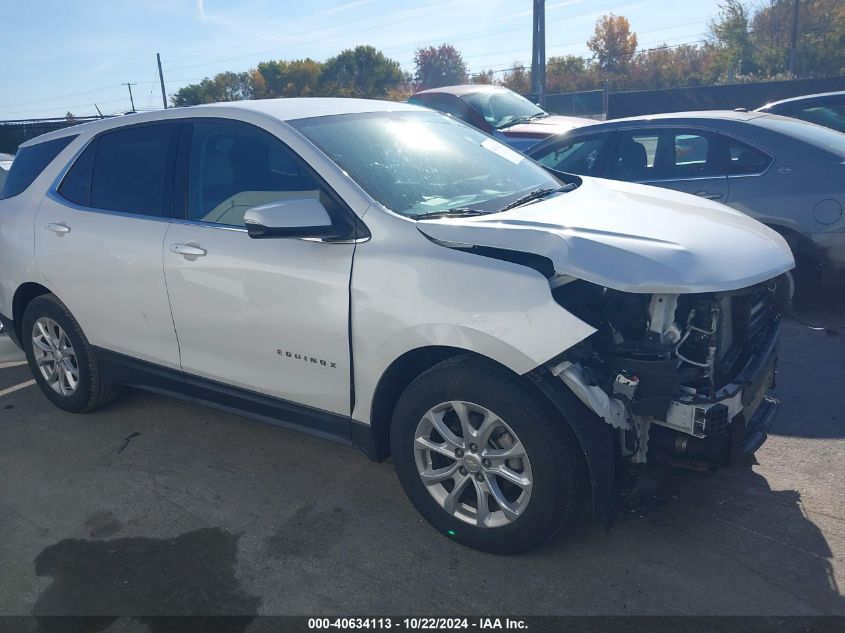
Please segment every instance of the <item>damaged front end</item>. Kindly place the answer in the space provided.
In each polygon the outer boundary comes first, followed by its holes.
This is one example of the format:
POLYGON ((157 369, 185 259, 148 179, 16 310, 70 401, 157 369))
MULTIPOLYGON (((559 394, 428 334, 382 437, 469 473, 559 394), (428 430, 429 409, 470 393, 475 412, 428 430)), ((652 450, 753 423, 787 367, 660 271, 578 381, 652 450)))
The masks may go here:
POLYGON ((782 277, 739 290, 694 294, 642 294, 619 291, 569 277, 561 277, 553 287, 554 298, 562 307, 597 329, 595 334, 550 362, 545 368, 564 383, 586 405, 612 427, 618 442, 617 456, 636 465, 657 460, 700 470, 747 462, 763 442, 779 403, 765 394, 774 382, 777 359, 776 346, 781 320, 779 306, 786 290, 782 277))

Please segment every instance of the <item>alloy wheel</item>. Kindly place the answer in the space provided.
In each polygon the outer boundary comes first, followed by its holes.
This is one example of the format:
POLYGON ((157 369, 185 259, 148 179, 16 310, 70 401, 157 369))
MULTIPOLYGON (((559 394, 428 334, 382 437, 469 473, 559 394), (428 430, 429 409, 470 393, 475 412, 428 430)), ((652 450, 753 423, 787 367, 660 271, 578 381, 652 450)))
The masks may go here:
POLYGON ((462 401, 452 401, 439 404, 431 409, 422 417, 415 432, 414 451, 418 474, 431 495, 444 510, 459 520, 478 527, 489 528, 506 525, 518 519, 524 512, 530 500, 533 484, 530 460, 523 445, 515 433, 498 415, 482 406, 462 401))
POLYGON ((76 392, 79 382, 79 367, 76 353, 66 333, 59 324, 47 317, 41 317, 35 322, 32 332, 33 353, 36 364, 42 376, 49 386, 57 393, 63 396, 70 396, 76 392))

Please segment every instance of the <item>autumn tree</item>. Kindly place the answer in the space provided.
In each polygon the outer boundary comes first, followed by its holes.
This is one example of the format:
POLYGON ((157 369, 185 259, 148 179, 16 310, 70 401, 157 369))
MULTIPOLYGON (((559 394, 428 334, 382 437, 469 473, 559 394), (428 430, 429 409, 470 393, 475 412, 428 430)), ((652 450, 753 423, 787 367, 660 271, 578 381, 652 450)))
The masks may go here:
POLYGON ((415 71, 414 78, 420 89, 425 89, 458 84, 463 84, 467 82, 467 68, 460 53, 454 46, 444 43, 438 47, 430 46, 426 48, 418 48, 415 53, 414 58, 415 71))
POLYGON ((402 70, 398 62, 387 57, 380 51, 371 46, 362 46, 352 49, 348 49, 324 62, 320 85, 320 94, 335 96, 372 98, 385 97, 392 89, 397 87, 407 80, 407 76, 402 70))
POLYGON ((502 85, 519 94, 528 95, 531 91, 530 71, 522 64, 516 64, 505 73, 502 79, 502 85))
POLYGON ((475 84, 495 84, 494 71, 491 69, 489 69, 485 71, 480 71, 474 74, 470 78, 470 83, 475 84))
POLYGON ((628 19, 622 16, 617 16, 610 14, 602 17, 596 23, 594 35, 588 40, 587 45, 594 55, 599 68, 610 73, 614 73, 627 66, 636 51, 638 42, 636 34, 631 32, 628 19))

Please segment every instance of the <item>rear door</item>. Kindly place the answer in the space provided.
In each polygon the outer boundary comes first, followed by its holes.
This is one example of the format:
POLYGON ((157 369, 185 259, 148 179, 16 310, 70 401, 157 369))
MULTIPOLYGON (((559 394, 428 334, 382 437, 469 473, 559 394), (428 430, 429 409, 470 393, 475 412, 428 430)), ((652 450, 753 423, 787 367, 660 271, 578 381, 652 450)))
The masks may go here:
POLYGON ((93 345, 172 368, 179 367, 178 348, 167 296, 162 265, 162 247, 172 209, 172 179, 178 123, 160 122, 122 127, 101 134, 91 140, 75 160, 57 188, 49 191, 38 210, 35 222, 35 256, 40 271, 75 317, 93 345))
POLYGON ((655 129, 630 129, 618 131, 611 168, 611 178, 672 189, 712 200, 723 201, 727 199, 728 187, 723 156, 724 150, 717 134, 696 128, 659 128, 655 129))

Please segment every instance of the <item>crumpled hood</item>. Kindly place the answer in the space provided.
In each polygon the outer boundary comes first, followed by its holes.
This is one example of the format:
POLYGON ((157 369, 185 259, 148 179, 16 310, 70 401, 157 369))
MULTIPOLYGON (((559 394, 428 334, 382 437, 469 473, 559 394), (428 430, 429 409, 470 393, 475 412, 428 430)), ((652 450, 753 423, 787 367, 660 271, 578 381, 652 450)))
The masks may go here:
POLYGON ((508 127, 501 131, 506 135, 550 135, 563 133, 569 131, 574 128, 594 123, 595 121, 585 118, 554 115, 528 122, 516 124, 508 127))
POLYGON ((586 177, 576 190, 497 214, 462 218, 444 218, 419 221, 416 226, 425 235, 448 246, 482 246, 536 254, 549 258, 557 272, 622 291, 646 293, 695 293, 739 289, 770 279, 793 268, 794 261, 789 247, 779 234, 753 219, 723 205, 665 189, 586 177))

